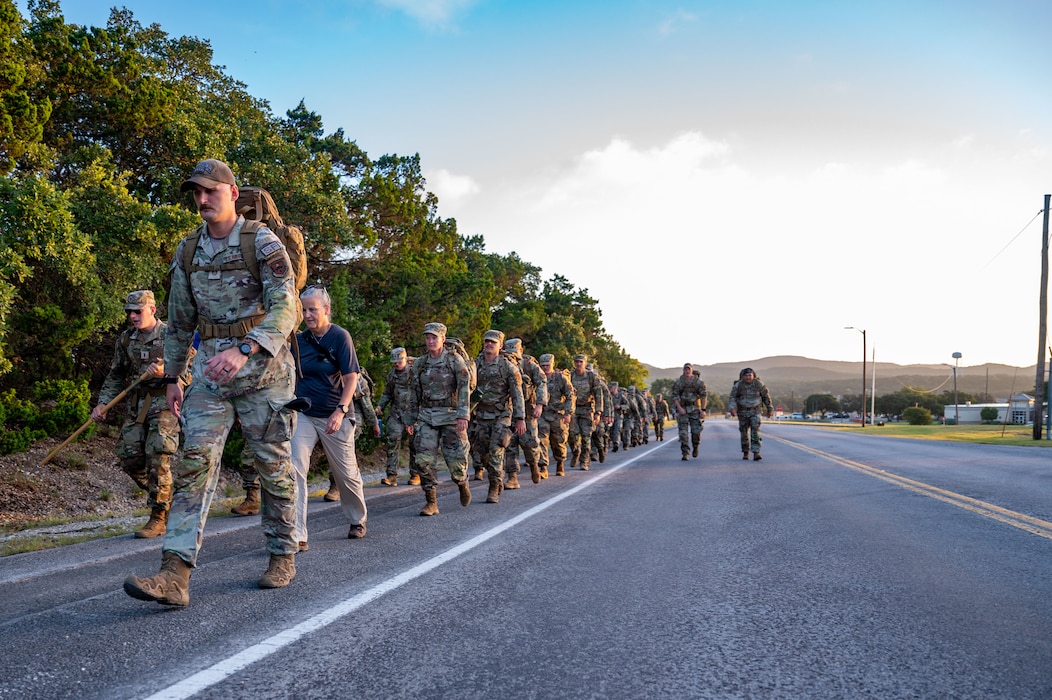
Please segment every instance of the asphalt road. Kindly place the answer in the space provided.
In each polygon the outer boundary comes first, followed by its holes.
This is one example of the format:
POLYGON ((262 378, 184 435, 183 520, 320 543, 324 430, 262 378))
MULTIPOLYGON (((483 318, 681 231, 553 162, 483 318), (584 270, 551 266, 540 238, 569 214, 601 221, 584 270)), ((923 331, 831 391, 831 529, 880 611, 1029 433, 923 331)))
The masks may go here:
POLYGON ((121 592, 123 578, 157 571, 160 543, 123 537, 0 559, 0 698, 127 698, 150 697, 253 698, 804 698, 1052 698, 1052 453, 1044 450, 917 441, 765 423, 764 461, 741 461, 735 423, 708 420, 700 458, 681 462, 673 430, 665 441, 610 455, 602 465, 506 492, 498 505, 484 504, 485 484, 473 481, 474 503, 462 509, 450 482, 440 489, 440 516, 418 517, 423 497, 418 487, 370 488, 368 537, 352 542, 336 505, 312 502, 310 551, 297 556, 298 577, 287 589, 264 591, 254 585, 267 563, 257 518, 213 519, 191 587, 191 605, 183 610, 137 601, 121 592))

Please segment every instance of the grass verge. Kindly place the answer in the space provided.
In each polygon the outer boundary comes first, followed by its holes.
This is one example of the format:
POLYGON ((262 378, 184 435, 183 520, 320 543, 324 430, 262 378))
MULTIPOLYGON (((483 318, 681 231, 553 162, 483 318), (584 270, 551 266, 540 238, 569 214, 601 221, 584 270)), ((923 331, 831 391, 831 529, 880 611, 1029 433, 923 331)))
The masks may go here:
POLYGON ((1052 440, 1032 440, 1032 426, 1010 425, 942 425, 915 426, 904 423, 887 423, 883 425, 873 425, 863 428, 857 424, 812 424, 826 429, 856 431, 884 437, 924 439, 984 444, 1043 447, 1052 447, 1052 440))

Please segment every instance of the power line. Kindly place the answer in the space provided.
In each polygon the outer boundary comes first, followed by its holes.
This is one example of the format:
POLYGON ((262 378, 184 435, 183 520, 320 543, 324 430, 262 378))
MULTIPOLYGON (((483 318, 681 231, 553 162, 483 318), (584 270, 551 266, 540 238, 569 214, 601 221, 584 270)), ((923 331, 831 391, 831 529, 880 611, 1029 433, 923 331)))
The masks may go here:
POLYGON ((990 265, 995 260, 1017 240, 1036 219, 1044 213, 1044 209, 1038 211, 1030 221, 991 259, 980 269, 980 272, 990 265))

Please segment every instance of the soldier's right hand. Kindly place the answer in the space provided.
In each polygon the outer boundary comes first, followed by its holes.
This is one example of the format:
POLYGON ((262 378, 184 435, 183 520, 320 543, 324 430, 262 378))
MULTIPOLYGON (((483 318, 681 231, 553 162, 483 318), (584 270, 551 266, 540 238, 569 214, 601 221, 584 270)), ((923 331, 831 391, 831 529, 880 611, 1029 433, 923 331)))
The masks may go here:
POLYGON ((107 412, 105 408, 105 405, 100 403, 93 408, 91 412, 91 418, 96 422, 100 422, 105 419, 107 412))
POLYGON ((183 388, 177 383, 167 385, 166 396, 167 404, 169 409, 177 419, 181 418, 181 406, 183 399, 183 388))

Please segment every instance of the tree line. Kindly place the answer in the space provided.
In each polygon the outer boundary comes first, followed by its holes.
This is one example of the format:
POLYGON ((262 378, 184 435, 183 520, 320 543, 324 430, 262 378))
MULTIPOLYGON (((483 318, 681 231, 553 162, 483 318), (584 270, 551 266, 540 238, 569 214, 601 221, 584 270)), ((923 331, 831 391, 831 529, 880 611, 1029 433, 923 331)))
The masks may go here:
POLYGON ((30 0, 25 18, 11 0, 0 0, 0 389, 27 392, 42 378, 86 381, 97 387, 109 364, 116 335, 124 324, 123 298, 131 289, 152 288, 158 295, 159 316, 164 317, 166 278, 176 245, 199 221, 190 198, 178 188, 198 161, 214 156, 230 164, 240 183, 261 186, 272 192, 284 219, 305 231, 311 282, 325 285, 333 299, 333 321, 350 330, 363 363, 382 386, 391 347, 405 346, 412 355, 423 354, 422 328, 426 321, 440 320, 472 350, 480 348, 482 334, 491 326, 523 340, 528 353, 552 352, 563 367, 580 351, 591 355, 607 379, 642 386, 647 371, 604 330, 599 302, 562 275, 544 279, 540 268, 512 253, 502 255, 486 251, 482 235, 460 235, 455 219, 440 216, 438 198, 427 189, 419 154, 371 157, 339 128, 326 134, 321 116, 301 102, 281 117, 214 61, 208 39, 170 36, 158 25, 142 26, 127 9, 113 9, 104 28, 66 23, 58 0, 30 0))

